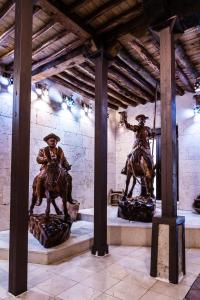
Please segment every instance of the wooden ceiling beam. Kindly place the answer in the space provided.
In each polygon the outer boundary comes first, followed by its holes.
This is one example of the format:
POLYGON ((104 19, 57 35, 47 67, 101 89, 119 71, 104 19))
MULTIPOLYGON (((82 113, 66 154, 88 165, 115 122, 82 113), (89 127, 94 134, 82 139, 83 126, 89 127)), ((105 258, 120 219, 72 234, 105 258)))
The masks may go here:
MULTIPOLYGON (((91 93, 81 89, 79 86, 74 85, 74 84, 67 81, 66 80, 62 75, 58 74, 48 78, 51 79, 55 82, 65 87, 66 87, 76 93, 79 93, 81 96, 94 101, 95 95, 91 93)), ((118 110, 118 106, 116 105, 115 105, 109 101, 108 103, 108 107, 113 109, 118 110)))
POLYGON ((88 15, 84 18, 84 21, 88 24, 95 20, 97 18, 101 16, 114 8, 122 2, 121 0, 117 0, 113 1, 114 0, 109 0, 109 1, 103 4, 102 6, 98 7, 88 15))
MULTIPOLYGON (((140 99, 137 98, 137 96, 128 90, 124 88, 124 85, 122 86, 117 82, 113 80, 109 73, 108 74, 108 86, 115 90, 116 91, 123 97, 124 97, 124 102, 125 102, 129 105, 134 106, 138 104, 140 104, 140 99)), ((76 67, 79 68, 83 69, 81 70, 87 71, 89 75, 94 77, 93 78, 95 77, 95 73, 94 69, 90 66, 89 66, 87 62, 84 63, 76 67)))
POLYGON ((87 40, 88 39, 93 35, 94 35, 93 29, 85 24, 74 14, 69 12, 67 7, 68 6, 63 3, 65 2, 54 0, 37 0, 37 4, 41 6, 42 8, 47 10, 51 15, 53 19, 61 24, 69 31, 73 33, 83 40, 87 40))
POLYGON ((86 6, 91 3, 91 0, 76 0, 76 1, 69 5, 67 7, 70 12, 71 13, 75 12, 75 10, 82 8, 84 6, 86 6))
POLYGON ((0 20, 4 18, 8 13, 9 15, 9 13, 13 8, 15 5, 15 1, 13 0, 7 0, 1 8, 0 11, 0 20))
MULTIPOLYGON (((74 84, 87 92, 89 92, 95 95, 95 90, 94 83, 93 81, 93 85, 91 80, 87 81, 83 76, 78 76, 72 72, 72 69, 68 70, 65 71, 60 74, 61 75, 68 81, 73 84, 74 84)), ((112 99, 112 103, 115 99, 115 104, 116 104, 121 107, 126 109, 127 108, 127 104, 123 103, 122 98, 118 95, 108 89, 108 99, 112 99)))
POLYGON ((144 80, 140 75, 125 63, 117 57, 114 62, 113 64, 116 68, 120 70, 127 76, 136 84, 146 91, 150 96, 154 96, 155 92, 155 89, 144 80))
POLYGON ((131 56, 125 49, 121 49, 118 55, 118 56, 120 59, 122 61, 132 69, 132 70, 140 75, 149 87, 153 87, 155 89, 157 84, 159 87, 159 81, 155 78, 146 70, 145 70, 143 66, 133 58, 131 56))
POLYGON ((52 29, 55 24, 55 21, 54 20, 50 20, 47 24, 45 24, 38 30, 34 33, 33 34, 32 39, 34 40, 41 36, 41 35, 45 34, 50 30, 52 29))
MULTIPOLYGON (((130 105, 135 106, 138 104, 132 100, 129 100, 126 96, 121 94, 118 88, 117 90, 108 78, 108 95, 112 96, 116 99, 117 99, 126 105, 130 105)), ((67 70, 67 73, 69 73, 76 77, 76 78, 80 78, 83 82, 92 86, 93 88, 95 84, 94 77, 94 75, 92 78, 87 75, 84 73, 82 68, 80 69, 75 67, 67 70)))
POLYGON ((51 63, 49 62, 58 58, 67 53, 68 53, 77 48, 82 44, 81 40, 78 38, 76 38, 76 39, 72 41, 68 44, 52 54, 51 54, 44 58, 33 63, 32 68, 32 70, 34 70, 48 63, 51 63))
POLYGON ((130 11, 130 8, 129 8, 118 15, 117 16, 115 15, 112 17, 98 28, 98 34, 101 34, 108 31, 112 29, 120 24, 122 24, 126 23, 131 19, 133 20, 135 17, 141 15, 143 9, 141 3, 137 3, 130 11))
MULTIPOLYGON (((193 87, 188 77, 185 73, 182 67, 181 67, 179 54, 176 50, 176 47, 175 49, 176 67, 176 81, 178 80, 179 79, 183 85, 185 90, 188 91, 192 92, 193 91, 193 87)), ((149 33, 150 31, 152 41, 157 49, 160 51, 160 41, 159 37, 154 31, 150 30, 149 33)), ((176 85, 177 92, 179 95, 183 95, 184 93, 184 92, 178 83, 176 82, 176 85)))
POLYGON ((69 67, 71 67, 77 64, 84 62, 85 58, 83 52, 83 48, 84 47, 80 46, 75 49, 62 55, 55 58, 56 59, 51 60, 47 63, 43 64, 42 66, 38 67, 32 71, 32 80, 35 81, 41 81, 41 80, 51 76, 59 73, 63 71, 69 67))
MULTIPOLYGON (((133 50, 134 51, 136 51, 138 55, 142 58, 145 64, 155 73, 157 77, 160 77, 160 65, 146 49, 139 40, 133 37, 129 42, 129 44, 133 50)), ((186 77, 182 74, 184 73, 179 70, 177 71, 176 69, 177 74, 176 75, 176 79, 178 79, 178 77, 184 86, 187 81, 186 77)), ((182 95, 182 93, 184 93, 181 86, 176 81, 177 92, 182 95)))
MULTIPOLYGON (((10 25, 8 29, 0 35, 0 43, 2 43, 6 38, 12 34, 14 34, 15 28, 15 23, 11 24, 13 25, 10 25)), ((33 16, 39 12, 40 10, 36 5, 33 10, 33 16)))

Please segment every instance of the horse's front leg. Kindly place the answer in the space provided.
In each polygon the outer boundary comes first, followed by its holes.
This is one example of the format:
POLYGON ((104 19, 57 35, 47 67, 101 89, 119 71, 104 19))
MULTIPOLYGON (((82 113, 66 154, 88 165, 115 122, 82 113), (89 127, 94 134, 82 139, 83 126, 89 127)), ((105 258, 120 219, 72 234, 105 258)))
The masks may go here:
POLYGON ((128 189, 131 177, 131 173, 129 172, 127 172, 126 182, 126 186, 123 198, 122 200, 126 200, 126 198, 128 193, 128 189))
POLYGON ((133 190, 135 186, 136 182, 136 179, 134 175, 133 178, 133 183, 131 188, 128 194, 128 198, 132 198, 133 190))
POLYGON ((46 218, 49 218, 50 213, 50 209, 51 199, 50 193, 46 193, 47 204, 46 208, 45 213, 46 218))
POLYGON ((57 205, 55 200, 53 197, 52 202, 52 203, 56 212, 57 215, 62 215, 62 212, 57 205))
POLYGON ((64 216, 66 222, 71 222, 71 218, 68 212, 67 205, 67 196, 65 193, 62 197, 63 206, 64 216))
POLYGON ((33 210, 37 201, 37 195, 33 192, 35 191, 33 191, 31 203, 29 210, 29 214, 32 215, 33 214, 33 210))

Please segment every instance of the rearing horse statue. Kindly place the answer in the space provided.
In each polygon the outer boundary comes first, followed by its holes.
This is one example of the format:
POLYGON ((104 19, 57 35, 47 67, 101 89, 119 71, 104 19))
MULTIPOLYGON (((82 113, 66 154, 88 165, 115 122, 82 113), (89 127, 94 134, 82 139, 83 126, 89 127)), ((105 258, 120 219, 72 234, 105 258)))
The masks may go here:
POLYGON ((145 126, 146 119, 149 119, 144 115, 139 115, 135 118, 138 122, 138 125, 132 125, 127 122, 127 117, 126 112, 121 112, 121 119, 122 117, 121 123, 125 124, 126 128, 136 133, 136 139, 133 148, 133 150, 128 156, 125 167, 121 173, 127 176, 126 183, 126 187, 124 195, 125 200, 127 196, 131 198, 136 181, 140 182, 136 179, 139 177, 141 178, 141 185, 145 186, 146 190, 146 195, 153 197, 153 181, 155 174, 155 168, 153 162, 153 158, 151 154, 150 148, 149 139, 154 137, 154 133, 152 131, 149 127, 145 126), (128 191, 130 180, 133 175, 133 184, 129 192, 128 191))

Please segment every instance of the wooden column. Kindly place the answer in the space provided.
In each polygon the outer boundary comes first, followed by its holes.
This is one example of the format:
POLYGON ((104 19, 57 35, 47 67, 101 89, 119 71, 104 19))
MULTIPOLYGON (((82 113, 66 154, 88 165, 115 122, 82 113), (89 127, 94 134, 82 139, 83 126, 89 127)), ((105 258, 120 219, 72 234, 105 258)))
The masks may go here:
POLYGON ((176 142, 176 105, 175 101, 176 93, 175 68, 175 56, 174 39, 170 25, 160 31, 160 68, 161 102, 161 157, 162 175, 161 179, 162 193, 162 217, 177 217, 177 185, 176 142))
POLYGON ((18 295, 27 290, 27 263, 28 241, 28 209, 29 187, 29 154, 30 132, 30 115, 31 93, 31 83, 32 29, 32 0, 16 0, 15 17, 15 48, 14 71, 13 111, 12 144, 11 177, 11 197, 10 220, 10 241, 9 264, 9 292, 14 295, 18 295))
POLYGON ((104 51, 100 51, 95 59, 95 168, 94 191, 94 243, 92 249, 92 254, 96 254, 99 256, 103 256, 108 253, 107 236, 107 108, 108 104, 107 89, 108 63, 107 59, 105 57, 104 51))
POLYGON ((175 53, 173 35, 173 30, 174 20, 169 20, 162 28, 160 31, 160 67, 161 74, 160 78, 161 94, 161 181, 162 189, 161 193, 162 207, 162 217, 153 217, 151 252, 151 276, 167 280, 172 283, 177 284, 185 273, 185 230, 184 226, 185 218, 177 216, 177 160, 178 158, 176 150, 176 121, 175 84, 175 53))

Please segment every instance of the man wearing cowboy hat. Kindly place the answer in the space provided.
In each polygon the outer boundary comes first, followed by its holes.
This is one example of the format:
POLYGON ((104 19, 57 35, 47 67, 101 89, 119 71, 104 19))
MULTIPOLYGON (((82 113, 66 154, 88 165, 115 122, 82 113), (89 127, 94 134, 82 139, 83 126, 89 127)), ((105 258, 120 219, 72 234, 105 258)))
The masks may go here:
MULTIPOLYGON (((133 151, 136 155, 135 154, 135 158, 139 160, 142 155, 143 157, 147 163, 150 168, 153 168, 153 160, 152 155, 150 150, 150 146, 149 139, 153 138, 154 134, 149 126, 145 126, 145 123, 148 118, 148 117, 142 114, 137 115, 135 119, 138 121, 138 125, 132 125, 127 122, 127 116, 125 113, 123 116, 123 121, 127 129, 132 131, 136 133, 136 138, 135 142, 133 146, 133 151)), ((126 164, 124 168, 122 169, 121 173, 125 175, 127 174, 127 167, 128 159, 130 158, 131 154, 132 153, 130 153, 127 158, 126 164)))
POLYGON ((72 187, 72 178, 70 174, 68 172, 71 168, 65 156, 63 151, 60 147, 56 147, 58 142, 60 141, 60 138, 56 135, 53 133, 48 134, 43 140, 48 144, 48 146, 40 149, 36 161, 40 164, 42 164, 40 171, 40 172, 37 177, 36 190, 38 198, 38 201, 36 205, 40 205, 42 201, 42 189, 46 174, 46 167, 48 162, 51 161, 57 161, 60 165, 62 168, 66 170, 66 175, 68 183, 69 188, 68 191, 68 201, 73 204, 72 195, 71 197, 72 187))

